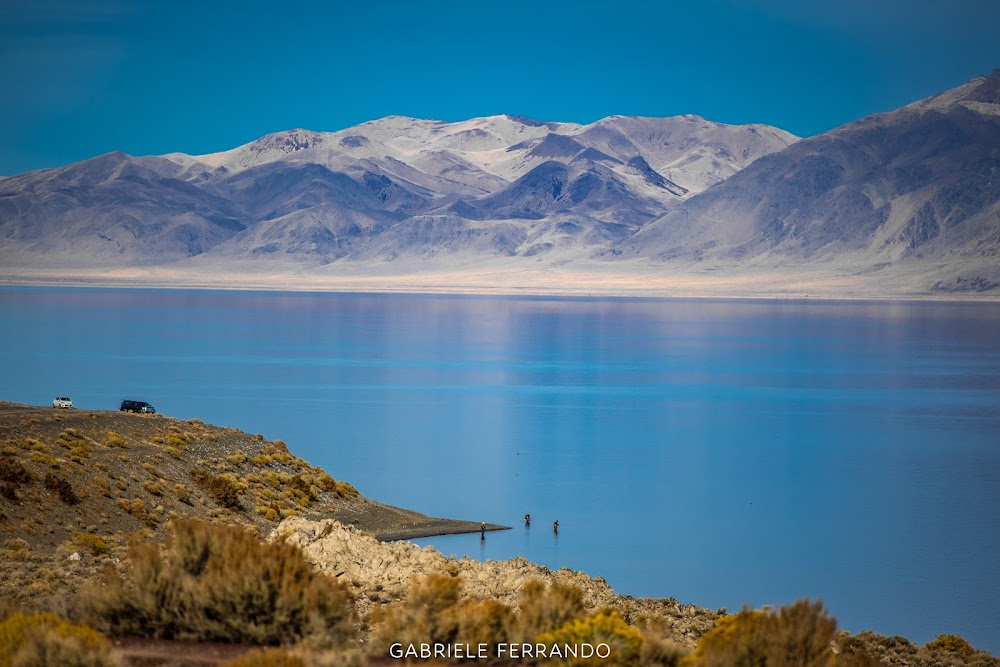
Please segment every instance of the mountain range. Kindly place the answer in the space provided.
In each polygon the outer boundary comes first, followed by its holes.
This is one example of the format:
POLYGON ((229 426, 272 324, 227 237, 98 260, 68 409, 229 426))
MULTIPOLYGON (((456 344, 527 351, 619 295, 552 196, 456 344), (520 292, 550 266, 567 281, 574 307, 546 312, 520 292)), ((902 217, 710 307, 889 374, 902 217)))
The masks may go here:
POLYGON ((8 281, 51 273, 94 275, 127 269, 192 275, 241 272, 309 276, 447 275, 489 266, 499 275, 555 276, 554 270, 655 280, 730 277, 730 283, 761 282, 780 275, 791 286, 799 275, 819 276, 837 292, 909 294, 1000 291, 1000 69, 947 92, 804 139, 767 125, 725 125, 691 115, 663 118, 611 116, 587 125, 539 121, 505 115, 448 122, 391 116, 332 133, 294 130, 272 134, 231 150, 205 155, 133 156, 116 151, 67 166, 0 178, 0 272, 8 281))

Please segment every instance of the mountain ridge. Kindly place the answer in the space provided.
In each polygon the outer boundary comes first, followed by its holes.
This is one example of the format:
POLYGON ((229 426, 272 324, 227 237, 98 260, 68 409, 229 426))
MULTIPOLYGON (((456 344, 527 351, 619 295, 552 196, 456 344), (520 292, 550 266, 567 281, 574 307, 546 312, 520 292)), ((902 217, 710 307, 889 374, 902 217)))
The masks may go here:
POLYGON ((330 133, 296 129, 273 133, 229 150, 199 156, 179 153, 134 157, 117 151, 67 166, 0 178, 0 264, 14 282, 29 268, 39 273, 53 267, 93 274, 102 270, 203 271, 206 266, 234 264, 262 275, 289 268, 301 275, 445 274, 478 264, 527 276, 526 268, 579 267, 582 273, 642 276, 654 272, 688 278, 769 274, 824 273, 859 293, 878 295, 880 284, 895 283, 904 294, 1000 293, 1000 69, 951 90, 802 139, 766 125, 725 125, 692 115, 668 117, 612 116, 584 125, 498 115, 453 122, 389 116, 330 133))

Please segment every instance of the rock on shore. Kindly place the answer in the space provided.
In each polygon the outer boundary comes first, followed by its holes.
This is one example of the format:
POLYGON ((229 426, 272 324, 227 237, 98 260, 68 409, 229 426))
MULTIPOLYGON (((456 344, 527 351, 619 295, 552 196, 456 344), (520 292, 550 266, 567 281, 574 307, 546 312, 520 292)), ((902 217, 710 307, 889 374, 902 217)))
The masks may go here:
POLYGON ((650 599, 616 595, 604 579, 564 568, 554 571, 519 557, 512 560, 480 562, 466 557, 460 559, 448 558, 430 546, 422 548, 410 542, 381 542, 353 527, 328 519, 316 521, 295 517, 282 521, 269 537, 270 541, 281 539, 299 546, 306 557, 322 571, 342 578, 352 586, 362 614, 367 614, 376 603, 387 602, 402 598, 412 577, 439 571, 461 576, 463 594, 477 599, 493 599, 516 608, 518 594, 524 583, 532 579, 573 585, 581 589, 588 609, 614 608, 629 622, 645 621, 660 631, 664 637, 692 648, 698 638, 715 624, 719 613, 672 599, 650 599))

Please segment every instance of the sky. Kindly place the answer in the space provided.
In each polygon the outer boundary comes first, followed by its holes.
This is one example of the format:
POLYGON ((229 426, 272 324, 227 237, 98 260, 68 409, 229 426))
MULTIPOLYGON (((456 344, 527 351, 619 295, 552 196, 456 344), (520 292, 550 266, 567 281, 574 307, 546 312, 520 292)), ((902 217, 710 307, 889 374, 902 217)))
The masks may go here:
POLYGON ((588 123, 609 115, 669 116, 691 112, 722 123, 766 122, 801 136, 813 135, 874 112, 886 111, 963 83, 1000 65, 1000 3, 995 0, 843 0, 813 3, 796 0, 700 0, 647 2, 508 0, 503 2, 387 0, 362 2, 246 1, 4 0, 0 5, 0 175, 63 165, 114 150, 140 155, 180 152, 200 154, 230 149, 272 132, 295 128, 334 131, 392 114, 452 121, 504 113, 544 120, 588 123))

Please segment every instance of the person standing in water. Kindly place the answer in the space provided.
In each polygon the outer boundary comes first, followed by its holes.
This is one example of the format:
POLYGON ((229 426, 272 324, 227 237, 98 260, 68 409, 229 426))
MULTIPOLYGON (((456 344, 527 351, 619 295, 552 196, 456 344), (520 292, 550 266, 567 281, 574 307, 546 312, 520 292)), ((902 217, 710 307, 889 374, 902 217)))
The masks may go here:
POLYGON ((556 520, 553 524, 553 532, 558 535, 559 524, 558 520, 556 520))

